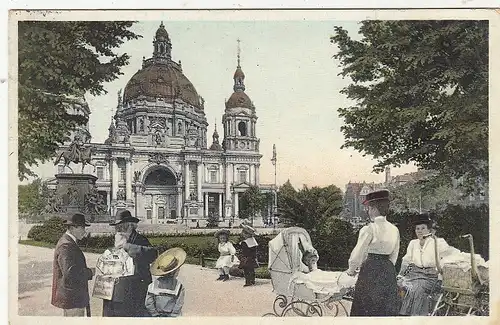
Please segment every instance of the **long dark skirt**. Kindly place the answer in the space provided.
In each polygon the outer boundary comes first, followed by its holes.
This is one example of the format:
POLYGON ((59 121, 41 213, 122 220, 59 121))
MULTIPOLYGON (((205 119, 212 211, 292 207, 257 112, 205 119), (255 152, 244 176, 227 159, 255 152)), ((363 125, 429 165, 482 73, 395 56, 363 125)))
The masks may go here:
POLYGON ((398 292, 395 267, 389 259, 387 255, 368 254, 368 257, 361 267, 357 282, 355 286, 355 290, 350 315, 353 316, 397 316, 399 311, 400 301, 398 298, 398 292))
POLYGON ((408 273, 404 278, 401 285, 404 286, 406 290, 406 294, 403 300, 400 314, 403 315, 427 316, 431 310, 431 301, 429 297, 433 290, 437 290, 438 275, 436 270, 433 268, 421 268, 415 265, 411 265, 408 273))

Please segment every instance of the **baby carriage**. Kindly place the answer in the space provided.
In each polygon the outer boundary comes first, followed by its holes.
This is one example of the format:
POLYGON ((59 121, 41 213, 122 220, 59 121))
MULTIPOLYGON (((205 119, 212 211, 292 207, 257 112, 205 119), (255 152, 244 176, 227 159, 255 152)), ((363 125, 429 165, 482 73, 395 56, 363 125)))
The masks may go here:
POLYGON ((356 279, 343 272, 328 272, 317 270, 307 273, 308 269, 302 262, 302 254, 306 251, 317 256, 317 252, 312 245, 310 237, 306 230, 298 227, 292 227, 284 230, 269 242, 269 262, 268 266, 271 276, 273 290, 277 295, 273 305, 274 312, 263 315, 280 317, 291 316, 302 316, 306 317, 317 316, 337 316, 342 309, 344 315, 349 315, 342 299, 353 290, 356 279))
POLYGON ((446 261, 440 261, 436 252, 436 263, 438 271, 442 277, 442 285, 440 293, 437 296, 435 305, 431 315, 434 316, 451 316, 470 315, 485 316, 489 315, 489 297, 488 268, 483 265, 478 266, 476 261, 480 260, 474 252, 474 245, 472 235, 468 234, 460 237, 464 238, 468 238, 470 245, 470 263, 443 263, 446 261))

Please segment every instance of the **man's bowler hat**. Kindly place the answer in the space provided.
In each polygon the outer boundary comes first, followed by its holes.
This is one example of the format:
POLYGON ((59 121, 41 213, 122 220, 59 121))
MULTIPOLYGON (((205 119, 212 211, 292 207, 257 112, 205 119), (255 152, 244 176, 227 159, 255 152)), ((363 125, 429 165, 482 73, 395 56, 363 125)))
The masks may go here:
POLYGON ((132 216, 129 210, 121 210, 117 212, 114 223, 110 223, 111 226, 115 226, 119 224, 127 222, 138 223, 139 221, 139 219, 132 216))
POLYGON ((73 215, 68 219, 63 222, 65 225, 72 226, 83 226, 83 227, 87 226, 87 227, 91 225, 89 224, 87 224, 84 215, 79 213, 77 213, 73 215))

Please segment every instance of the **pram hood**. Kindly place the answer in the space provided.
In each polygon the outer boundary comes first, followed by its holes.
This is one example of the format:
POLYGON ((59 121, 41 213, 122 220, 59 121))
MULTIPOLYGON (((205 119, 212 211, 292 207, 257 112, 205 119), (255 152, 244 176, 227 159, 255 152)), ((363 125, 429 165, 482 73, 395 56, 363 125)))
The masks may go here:
POLYGON ((305 266, 302 262, 302 253, 299 247, 299 242, 301 243, 305 251, 309 251, 318 256, 317 252, 312 245, 310 237, 308 233, 305 229, 297 227, 291 227, 282 231, 273 239, 269 243, 269 260, 268 267, 271 272, 277 272, 289 274, 302 270, 305 266))
POLYGON ((291 227, 282 231, 273 239, 269 243, 269 257, 268 268, 270 272, 274 292, 289 295, 289 285, 293 275, 297 272, 300 272, 307 268, 302 262, 302 253, 299 247, 299 242, 302 244, 304 251, 310 251, 317 255, 317 251, 313 248, 309 234, 305 229, 297 227, 291 227))

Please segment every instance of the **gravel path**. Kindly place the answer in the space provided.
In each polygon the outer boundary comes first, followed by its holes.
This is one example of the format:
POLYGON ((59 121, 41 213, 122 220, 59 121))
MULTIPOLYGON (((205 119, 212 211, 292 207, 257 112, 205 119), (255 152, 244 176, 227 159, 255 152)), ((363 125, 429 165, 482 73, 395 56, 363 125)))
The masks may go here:
MULTIPOLYGON (((204 268, 199 266, 186 264, 182 267, 179 277, 186 289, 186 293, 183 316, 253 316, 260 317, 273 311, 273 303, 276 296, 272 291, 271 281, 264 279, 256 279, 256 286, 243 288, 244 278, 234 278, 226 282, 215 281, 218 275, 216 270, 204 268)), ((18 245, 18 276, 18 312, 20 316, 62 316, 62 311, 50 304, 51 297, 53 249, 44 248, 25 245, 18 245)), ((91 297, 91 311, 93 317, 102 315, 102 300, 91 297)), ((95 266, 98 254, 85 253, 87 264, 91 267, 95 266)), ((93 286, 93 280, 89 284, 90 296, 93 286)), ((350 309, 350 302, 344 302, 347 308, 350 309)), ((339 315, 345 314, 341 310, 339 315)))
MULTIPOLYGON (((253 287, 243 288, 244 280, 240 278, 234 278, 229 281, 222 283, 214 280, 218 277, 216 270, 208 269, 195 265, 186 265, 182 267, 179 277, 186 289, 186 294, 183 316, 259 316, 272 311, 272 306, 275 296, 272 292, 271 280, 257 279, 257 285, 253 287)), ((18 311, 21 316, 61 316, 63 311, 50 304, 52 279, 52 267, 53 249, 22 245, 18 245, 19 261, 18 311)), ((102 300, 91 298, 91 309, 93 317, 102 315, 102 300)), ((85 253, 88 266, 96 266, 97 254, 85 253)), ((88 287, 93 288, 92 281, 88 287)))

